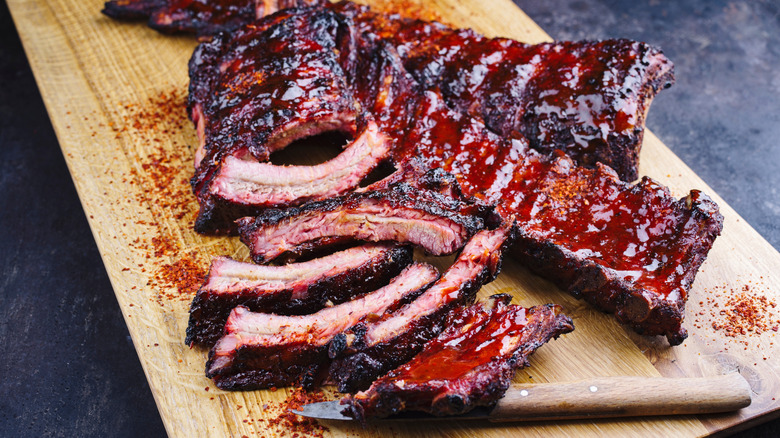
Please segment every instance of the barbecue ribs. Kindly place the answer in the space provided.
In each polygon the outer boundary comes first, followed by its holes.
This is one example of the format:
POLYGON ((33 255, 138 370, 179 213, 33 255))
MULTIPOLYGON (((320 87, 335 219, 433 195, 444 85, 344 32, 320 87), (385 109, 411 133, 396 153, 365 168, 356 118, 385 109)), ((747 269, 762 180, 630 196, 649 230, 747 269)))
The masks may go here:
POLYGON ((205 374, 214 380, 216 385, 223 389, 256 389, 285 386, 296 382, 308 387, 319 382, 328 366, 327 344, 335 335, 365 319, 371 319, 402 306, 428 287, 438 276, 436 269, 430 265, 415 263, 405 269, 387 285, 358 299, 324 309, 314 314, 297 316, 285 316, 251 312, 244 307, 238 307, 232 311, 225 327, 225 334, 210 351, 205 374))
MULTIPOLYGON (((395 204, 379 216, 373 216, 376 199, 386 197, 387 190, 413 184, 426 169, 441 169, 454 175, 465 196, 493 206, 505 223, 518 223, 515 250, 534 270, 606 311, 644 335, 665 335, 671 344, 679 344, 687 335, 681 324, 688 289, 723 223, 715 204, 697 190, 676 201, 664 187, 646 178, 634 186, 622 181, 613 170, 597 162, 593 168, 582 167, 560 151, 543 153, 533 149, 521 131, 508 136, 499 133, 523 118, 492 119, 489 114, 504 114, 488 108, 502 71, 527 68, 526 84, 504 97, 518 103, 513 114, 526 104, 546 108, 551 118, 575 102, 584 103, 573 120, 556 125, 570 134, 553 134, 545 120, 531 128, 537 141, 547 140, 557 149, 555 138, 582 136, 578 117, 627 124, 633 142, 639 142, 640 113, 659 84, 669 80, 671 66, 658 52, 627 41, 526 46, 506 40, 487 40, 467 31, 457 32, 429 25, 462 40, 507 49, 501 57, 527 49, 534 65, 510 62, 499 69, 485 69, 485 89, 457 86, 472 80, 453 73, 461 58, 454 55, 434 61, 423 42, 401 43, 385 35, 390 27, 377 22, 378 30, 372 33, 366 10, 344 3, 334 7, 286 10, 200 46, 192 57, 190 108, 202 141, 193 185, 202 205, 196 228, 200 231, 233 231, 231 211, 243 213, 264 207, 231 201, 214 202, 213 184, 228 158, 264 162, 271 152, 304 135, 336 129, 361 138, 363 131, 376 128, 378 144, 391 144, 387 159, 399 170, 385 180, 352 194, 329 200, 333 193, 322 190, 322 200, 290 209, 261 212, 256 219, 242 219, 243 239, 251 245, 257 261, 267 261, 301 243, 311 247, 356 236, 369 240, 393 239, 422 244, 422 240, 386 227, 363 229, 358 224, 369 217, 398 218, 404 206, 395 204), (340 223, 341 206, 358 199, 365 205, 353 222, 340 223), (541 88, 567 67, 571 76, 558 90, 541 88), (595 79, 586 75, 600 67, 600 87, 592 88, 595 79), (293 238, 284 248, 275 242, 289 231, 293 238), (465 108, 470 95, 476 100, 474 108, 465 108), (561 101, 549 100, 557 94, 569 96, 561 101), (583 108, 605 113, 582 113, 583 108), (614 55, 608 58, 602 54, 608 49, 614 55)), ((459 249, 469 234, 453 234, 462 236, 442 251, 443 235, 427 250, 437 254, 459 249)), ((285 200, 293 206, 319 197, 308 190, 303 198, 285 200)), ((476 59, 461 68, 476 68, 476 59)), ((605 132, 618 128, 601 126, 605 132)))
POLYGON ((375 381, 368 390, 344 398, 341 403, 347 405, 343 413, 359 420, 385 417, 406 410, 427 412, 439 416, 463 414, 478 406, 490 406, 503 396, 510 384, 516 370, 528 365, 527 357, 547 341, 573 330, 572 320, 561 313, 560 307, 553 305, 539 306, 528 309, 515 305, 507 305, 512 298, 507 295, 490 296, 490 302, 453 309, 446 317, 445 330, 410 361, 375 381))
POLYGON ((322 0, 109 0, 102 11, 105 15, 117 19, 133 20, 146 19, 149 27, 164 33, 193 33, 201 37, 207 37, 223 31, 232 31, 259 18, 269 15, 281 9, 322 3, 322 0))
POLYGON ((329 348, 329 355, 333 361, 330 367, 330 376, 338 385, 340 392, 352 392, 367 388, 375 379, 407 361, 420 351, 426 343, 436 336, 446 327, 445 316, 452 308, 472 302, 483 285, 491 281, 498 275, 505 246, 511 241, 513 227, 504 227, 494 230, 483 230, 472 237, 456 260, 440 279, 415 300, 403 307, 376 320, 360 322, 332 339, 329 348))
POLYGON ((211 346, 222 336, 225 323, 232 309, 240 305, 252 311, 285 315, 299 315, 313 313, 330 305, 339 304, 374 290, 386 284, 412 262, 411 248, 385 243, 362 245, 306 262, 274 266, 265 266, 239 262, 227 257, 219 257, 213 260, 207 278, 191 303, 189 323, 185 343, 211 346))

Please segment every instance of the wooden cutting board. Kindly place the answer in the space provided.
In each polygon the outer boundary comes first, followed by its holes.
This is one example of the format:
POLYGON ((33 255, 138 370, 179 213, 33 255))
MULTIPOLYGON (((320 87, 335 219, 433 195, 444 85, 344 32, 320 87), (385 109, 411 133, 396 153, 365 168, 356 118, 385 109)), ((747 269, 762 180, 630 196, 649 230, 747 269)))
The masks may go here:
MULTIPOLYGON (((189 284, 201 275, 214 255, 248 256, 237 239, 206 237, 195 234, 190 227, 197 208, 186 183, 192 169, 191 156, 197 138, 184 113, 188 60, 196 43, 192 38, 163 36, 139 24, 122 24, 101 16, 102 0, 7 0, 121 308, 168 433, 172 436, 269 436, 301 432, 303 426, 280 415, 291 390, 223 393, 204 377, 205 350, 188 348, 183 343, 189 301, 198 284, 189 284)), ((780 345, 775 345, 780 310, 758 305, 755 316, 766 330, 735 335, 722 326, 738 311, 735 303, 780 302, 780 255, 649 131, 643 148, 641 173, 658 179, 680 197, 693 188, 702 189, 720 203, 726 226, 697 278, 688 303, 686 325, 691 337, 679 347, 669 348, 664 340, 643 338, 623 328, 612 319, 581 303, 508 260, 499 279, 482 289, 481 297, 498 292, 511 292, 518 303, 528 306, 550 302, 560 303, 574 319, 577 331, 543 347, 531 360, 532 367, 517 373, 516 382, 566 381, 597 376, 701 376, 736 369, 750 381, 754 404, 738 413, 712 416, 497 425, 465 422, 407 423, 361 429, 358 425, 330 423, 313 431, 328 436, 436 436, 505 436, 511 434, 530 436, 701 436, 777 416, 780 402, 774 399, 780 388, 780 345)), ((453 25, 472 28, 491 36, 505 36, 528 42, 549 41, 549 37, 509 0, 425 0, 426 11, 453 25)))

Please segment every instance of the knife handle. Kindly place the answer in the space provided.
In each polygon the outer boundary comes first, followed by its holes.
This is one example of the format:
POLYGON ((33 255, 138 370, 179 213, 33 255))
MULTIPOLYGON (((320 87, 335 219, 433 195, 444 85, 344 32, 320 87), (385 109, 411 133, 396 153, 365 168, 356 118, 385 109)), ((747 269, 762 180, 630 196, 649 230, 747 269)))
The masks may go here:
POLYGON ((573 382, 513 385, 489 414, 490 421, 528 421, 642 416, 715 413, 732 411, 748 406, 751 402, 751 389, 746 380, 736 371, 730 374, 711 377, 686 378, 603 377, 573 382))

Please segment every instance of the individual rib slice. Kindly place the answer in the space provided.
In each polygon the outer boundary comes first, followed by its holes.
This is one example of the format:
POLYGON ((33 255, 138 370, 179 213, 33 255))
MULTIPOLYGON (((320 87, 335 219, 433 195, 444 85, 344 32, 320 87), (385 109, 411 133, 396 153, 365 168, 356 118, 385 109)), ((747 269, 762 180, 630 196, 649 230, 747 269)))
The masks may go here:
POLYGON ((282 210, 268 210, 254 218, 244 218, 238 221, 240 238, 250 249, 252 258, 259 263, 265 263, 296 249, 298 245, 318 239, 333 237, 346 237, 367 241, 392 241, 417 245, 433 255, 451 254, 463 246, 468 238, 483 226, 483 218, 467 213, 471 209, 463 202, 437 192, 418 188, 405 183, 390 185, 387 189, 352 194, 323 201, 309 203, 301 207, 282 210), (461 213, 464 208, 468 210, 466 214, 461 213))
POLYGON ((107 16, 118 19, 148 19, 148 26, 163 33, 193 33, 203 37, 213 35, 219 32, 234 30, 259 18, 285 8, 308 5, 321 2, 318 0, 109 0, 102 11, 107 16))
POLYGON ((407 268, 388 285, 359 299, 324 309, 314 314, 301 316, 285 316, 251 312, 244 307, 237 307, 231 314, 226 325, 226 333, 211 350, 206 368, 206 375, 214 380, 217 386, 223 389, 257 389, 290 385, 297 382, 307 386, 314 384, 320 376, 320 371, 328 366, 327 343, 338 333, 366 318, 375 318, 415 297, 439 277, 435 267, 425 264, 415 263, 407 268))
POLYGON ((375 379, 411 359, 430 340, 439 334, 445 326, 445 315, 453 308, 473 301, 482 285, 494 279, 500 268, 503 250, 511 236, 511 228, 506 227, 494 230, 483 230, 473 236, 453 264, 438 281, 415 300, 394 312, 386 314, 378 320, 361 322, 333 339, 329 348, 329 354, 333 361, 330 368, 330 377, 337 382, 340 392, 353 392, 367 388, 375 379))
POLYGON ((244 160, 228 156, 216 176, 210 188, 211 194, 229 202, 234 202, 262 207, 272 207, 298 205, 304 202, 340 195, 354 188, 382 161, 387 158, 390 148, 390 140, 386 135, 379 133, 375 123, 369 123, 365 131, 353 142, 348 145, 341 154, 326 163, 312 166, 279 166, 268 163, 261 163, 250 159, 244 160))
POLYGON ((212 227, 231 228, 233 218, 255 215, 268 207, 285 207, 299 205, 305 202, 341 195, 357 187, 362 180, 383 161, 388 158, 391 142, 388 136, 378 132, 376 124, 369 121, 365 130, 336 157, 322 164, 311 166, 286 166, 274 165, 268 162, 259 162, 249 155, 241 159, 227 155, 208 186, 208 193, 201 194, 201 210, 198 219, 199 223, 208 220, 212 227), (214 211, 220 212, 215 216, 214 211))
POLYGON ((492 301, 454 309, 446 316, 446 329, 409 362, 390 372, 373 383, 368 390, 343 399, 341 404, 347 404, 344 414, 362 421, 368 418, 381 418, 403 411, 422 411, 439 416, 463 414, 478 406, 490 406, 505 394, 517 369, 528 366, 527 357, 551 339, 574 329, 571 319, 562 314, 559 306, 550 304, 527 309, 516 305, 507 305, 512 297, 503 294, 490 297, 492 301))
POLYGON ((275 266, 266 266, 240 262, 227 257, 219 257, 213 260, 207 278, 191 303, 189 323, 185 343, 211 346, 222 336, 225 323, 232 309, 240 305, 254 312, 294 315, 313 313, 329 305, 340 304, 362 294, 375 290, 386 284, 412 262, 412 248, 386 243, 378 243, 359 246, 306 262, 275 266))

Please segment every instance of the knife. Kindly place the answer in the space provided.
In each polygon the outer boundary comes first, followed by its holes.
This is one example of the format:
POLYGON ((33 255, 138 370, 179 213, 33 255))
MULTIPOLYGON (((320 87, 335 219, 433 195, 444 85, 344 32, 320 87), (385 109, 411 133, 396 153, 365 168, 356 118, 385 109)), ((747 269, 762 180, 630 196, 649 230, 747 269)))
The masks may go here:
MULTIPOLYGON (((438 419, 481 419, 493 422, 563 420, 665 415, 702 414, 735 411, 751 404, 751 389, 746 380, 736 371, 729 374, 711 377, 681 378, 606 377, 563 383, 521 384, 512 385, 494 407, 478 407, 465 414, 457 416, 439 417, 428 414, 405 412, 383 420, 438 419)), ((325 420, 354 420, 340 413, 345 407, 338 400, 304 405, 301 410, 290 410, 298 415, 325 420)))

